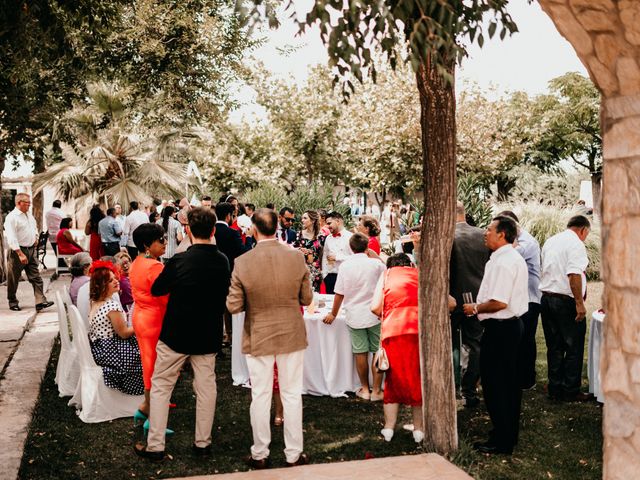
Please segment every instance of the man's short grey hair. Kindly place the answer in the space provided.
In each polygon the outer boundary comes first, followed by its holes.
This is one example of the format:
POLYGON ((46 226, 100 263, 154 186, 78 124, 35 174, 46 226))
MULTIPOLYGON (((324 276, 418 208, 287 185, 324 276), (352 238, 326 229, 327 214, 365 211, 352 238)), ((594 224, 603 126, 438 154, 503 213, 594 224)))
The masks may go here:
POLYGON ((466 213, 464 203, 461 201, 459 199, 456 203, 456 215, 459 216, 464 216, 466 213))
POLYGON ((15 197, 15 201, 16 203, 24 199, 26 199, 30 198, 30 195, 28 193, 22 192, 21 193, 17 193, 15 197))

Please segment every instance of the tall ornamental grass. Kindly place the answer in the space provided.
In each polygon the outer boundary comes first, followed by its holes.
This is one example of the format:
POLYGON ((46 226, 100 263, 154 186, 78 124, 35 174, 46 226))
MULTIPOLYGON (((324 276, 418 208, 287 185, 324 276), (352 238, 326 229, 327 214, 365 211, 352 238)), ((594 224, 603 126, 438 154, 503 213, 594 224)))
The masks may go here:
MULTIPOLYGON (((566 229, 567 222, 572 216, 583 213, 573 208, 561 207, 550 205, 520 203, 511 205, 497 205, 495 213, 508 209, 513 211, 518 216, 521 226, 537 239, 542 247, 548 238, 566 229)), ((598 219, 587 215, 591 223, 591 231, 586 241, 586 246, 589 262, 586 273, 588 280, 596 280, 600 279, 601 255, 601 247, 600 224, 598 219)))

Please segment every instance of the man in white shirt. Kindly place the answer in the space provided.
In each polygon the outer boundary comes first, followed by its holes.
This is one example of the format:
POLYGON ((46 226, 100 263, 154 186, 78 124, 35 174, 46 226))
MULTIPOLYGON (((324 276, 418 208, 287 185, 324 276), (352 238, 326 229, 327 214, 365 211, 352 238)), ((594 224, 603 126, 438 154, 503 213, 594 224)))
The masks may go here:
POLYGON ((130 210, 124 222, 123 235, 126 239, 125 245, 130 256, 134 261, 137 256, 138 252, 133 241, 133 231, 139 226, 145 223, 149 223, 149 218, 143 211, 139 210, 139 205, 137 201, 132 201, 130 204, 130 210))
POLYGON ((352 252, 349 246, 349 240, 352 234, 344 228, 344 221, 343 216, 338 212, 334 211, 327 214, 326 225, 331 233, 326 237, 323 250, 322 263, 322 273, 327 294, 333 294, 340 266, 352 252))
POLYGON ((15 198, 15 208, 7 216, 5 221, 6 239, 9 250, 7 261, 7 295, 10 311, 21 311, 16 294, 21 274, 24 269, 29 281, 33 286, 37 312, 54 304, 47 300, 44 294, 43 281, 39 273, 36 247, 39 235, 35 219, 29 211, 31 200, 29 195, 25 193, 18 193, 15 198))
POLYGON ((56 238, 58 233, 60 229, 60 224, 62 220, 65 216, 61 209, 61 205, 62 205, 60 200, 54 200, 52 207, 45 215, 45 219, 50 242, 53 250, 57 256, 57 242, 56 238))
POLYGON ((380 332, 381 326, 379 318, 371 312, 371 304, 378 281, 385 270, 385 265, 379 260, 367 257, 368 245, 368 237, 360 233, 356 233, 349 238, 349 245, 353 254, 340 265, 335 286, 335 297, 331 313, 323 320, 325 324, 332 324, 343 304, 345 308, 346 322, 350 332, 352 343, 352 351, 356 360, 356 366, 361 385, 355 395, 363 399, 375 401, 382 400, 383 396, 381 389, 382 376, 372 365, 373 379, 373 392, 369 391, 369 374, 368 355, 377 351, 380 345, 380 332))
POLYGON ((590 222, 586 217, 579 215, 569 219, 566 230, 548 239, 542 248, 542 275, 540 283, 540 289, 542 293, 541 314, 547 349, 548 377, 548 394, 550 398, 574 401, 582 401, 588 399, 588 395, 580 392, 586 327, 586 310, 584 302, 586 295, 586 282, 585 271, 588 265, 588 258, 584 243, 590 231, 590 222))
POLYGON ((485 267, 485 272, 478 294, 477 303, 463 305, 463 310, 466 315, 476 315, 484 327, 481 343, 480 372, 485 403, 493 425, 488 441, 473 446, 482 453, 511 454, 517 442, 522 391, 519 384, 517 366, 518 352, 523 330, 523 326, 520 317, 528 311, 528 272, 525 260, 514 248, 513 244, 517 237, 517 226, 513 219, 503 216, 498 216, 493 219, 485 234, 485 244, 493 252, 485 267))

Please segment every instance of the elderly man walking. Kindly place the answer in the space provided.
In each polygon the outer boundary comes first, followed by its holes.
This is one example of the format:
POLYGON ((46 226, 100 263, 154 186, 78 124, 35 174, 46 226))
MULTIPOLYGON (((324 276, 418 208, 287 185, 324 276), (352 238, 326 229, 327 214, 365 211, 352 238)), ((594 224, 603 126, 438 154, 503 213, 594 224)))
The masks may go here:
POLYGON ((588 395, 580 392, 586 327, 586 310, 584 302, 586 295, 586 282, 585 271, 588 265, 588 258, 584 243, 590 231, 590 222, 586 217, 579 215, 569 219, 566 230, 548 239, 542 248, 542 276, 539 287, 542 292, 541 309, 542 322, 547 348, 548 376, 548 396, 553 399, 573 401, 582 401, 588 399, 588 395))
POLYGON ((511 454, 518 440, 520 409, 522 391, 519 384, 517 366, 518 351, 523 331, 523 326, 520 317, 528 311, 528 273, 525 261, 519 253, 514 249, 513 244, 517 237, 517 225, 510 217, 498 216, 493 219, 485 234, 485 244, 493 252, 485 268, 485 273, 478 294, 477 303, 463 305, 463 310, 466 315, 476 315, 484 327, 481 344, 480 372, 485 402, 493 427, 487 442, 477 443, 474 447, 482 453, 511 454))
POLYGON ((5 221, 6 239, 8 247, 7 266, 7 293, 10 310, 15 311, 21 311, 16 295, 21 274, 24 269, 29 281, 33 286, 37 312, 54 304, 48 301, 44 295, 43 282, 38 269, 38 261, 36 253, 36 248, 39 235, 35 219, 29 211, 31 200, 29 195, 25 193, 18 193, 15 198, 15 208, 7 216, 5 221))
POLYGON ((308 463, 308 457, 303 451, 302 408, 303 367, 304 351, 307 347, 306 330, 300 306, 310 305, 313 296, 307 267, 302 253, 279 242, 276 237, 278 215, 272 210, 263 208, 256 211, 252 218, 254 234, 258 244, 254 249, 236 259, 227 304, 228 310, 232 313, 245 312, 245 324, 243 332, 242 352, 247 355, 247 363, 250 375, 252 399, 250 412, 253 440, 249 465, 256 469, 268 468, 271 436, 270 425, 270 414, 274 374, 274 363, 277 364, 279 388, 284 410, 284 429, 285 453, 287 466, 294 466, 308 463))

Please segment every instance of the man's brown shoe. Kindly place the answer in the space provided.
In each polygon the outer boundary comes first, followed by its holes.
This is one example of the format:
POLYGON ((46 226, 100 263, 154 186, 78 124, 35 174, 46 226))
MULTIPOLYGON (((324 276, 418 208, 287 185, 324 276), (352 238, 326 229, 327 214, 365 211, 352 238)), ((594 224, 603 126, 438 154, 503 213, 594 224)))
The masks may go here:
POLYGON ((257 470, 268 469, 270 466, 270 461, 268 457, 263 459, 257 460, 250 456, 245 459, 250 468, 257 470))
POLYGON ((159 462, 157 461, 162 461, 165 457, 165 452, 163 451, 159 452, 155 452, 147 451, 145 445, 139 442, 134 445, 134 452, 139 456, 145 458, 149 460, 159 462))
POLYGON ((303 453, 301 453, 297 461, 296 461, 292 463, 287 462, 287 467, 293 467, 298 466, 305 465, 309 463, 309 458, 307 454, 303 453))

